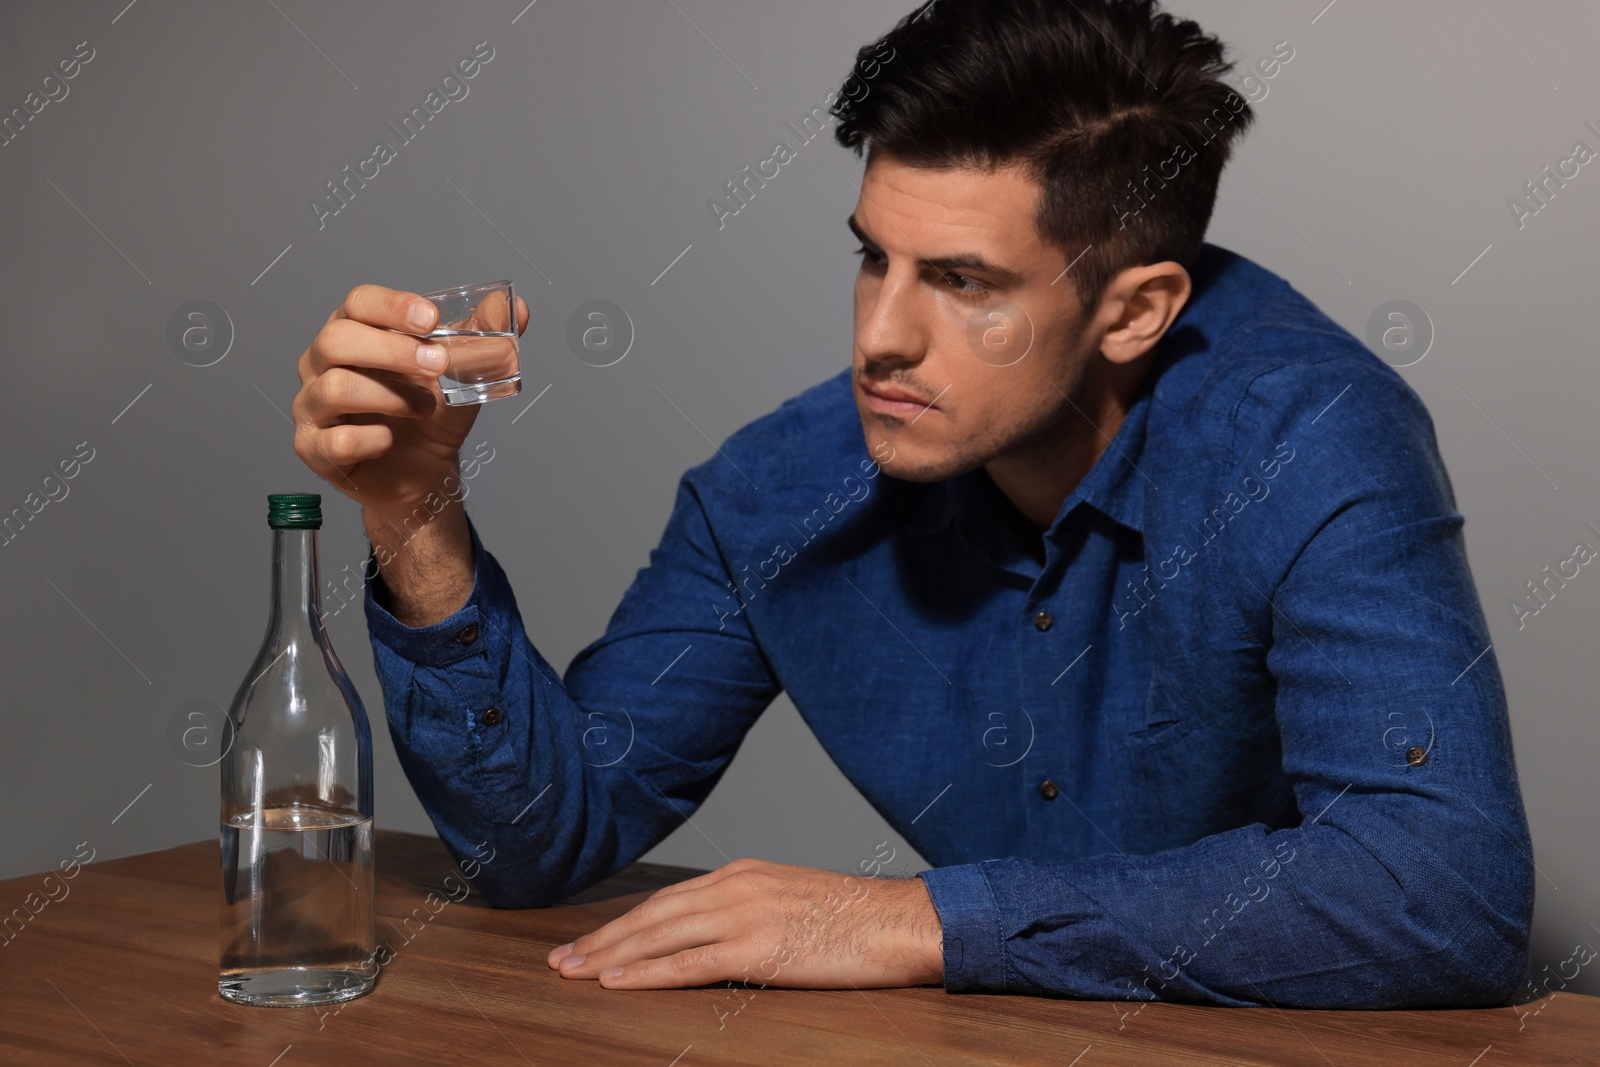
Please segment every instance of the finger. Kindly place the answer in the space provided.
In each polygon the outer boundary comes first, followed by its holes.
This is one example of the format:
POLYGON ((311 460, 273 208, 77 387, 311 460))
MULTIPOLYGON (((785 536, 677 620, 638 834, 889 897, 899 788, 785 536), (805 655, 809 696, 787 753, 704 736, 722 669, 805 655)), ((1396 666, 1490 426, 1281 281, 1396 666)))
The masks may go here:
POLYGON ((751 880, 753 876, 781 873, 784 865, 748 858, 730 862, 722 867, 693 878, 664 887, 651 895, 651 899, 680 892, 706 888, 735 877, 745 878, 744 887, 759 890, 759 882, 751 880))
POLYGON ((296 453, 312 470, 331 481, 330 472, 347 479, 349 469, 360 462, 383 455, 393 445, 393 431, 386 423, 344 424, 328 428, 308 428, 296 433, 294 443, 296 453))
POLYGON ((726 910, 681 913, 668 917, 604 947, 584 953, 575 952, 561 960, 558 969, 563 978, 596 978, 601 971, 614 967, 623 967, 644 960, 670 956, 683 951, 720 942, 728 933, 732 919, 726 910))
POLYGON ((301 378, 304 383, 336 366, 349 366, 380 370, 411 377, 437 376, 447 364, 447 356, 441 345, 420 340, 407 334, 379 328, 347 318, 331 320, 318 331, 302 358, 301 378))
POLYGON ((516 297, 515 302, 518 326, 517 331, 520 336, 526 328, 530 315, 528 307, 525 301, 520 297, 516 297))
POLYGON ((699 909, 684 906, 682 898, 670 900, 651 897, 616 919, 566 945, 560 946, 549 954, 547 961, 551 967, 556 967, 574 958, 579 958, 604 949, 621 941, 655 923, 669 920, 675 916, 699 909))
POLYGON ((644 901, 620 917, 571 943, 559 946, 547 954, 547 964, 554 969, 568 956, 590 953, 631 935, 650 923, 684 911, 704 909, 726 903, 729 888, 746 889, 759 893, 762 887, 750 876, 763 874, 776 865, 753 859, 740 859, 710 872, 657 890, 644 901), (723 891, 712 901, 703 902, 681 898, 681 894, 709 889, 734 877, 744 878, 743 882, 722 887, 723 891))
POLYGON ((742 950, 739 946, 727 944, 711 944, 694 947, 668 956, 643 960, 630 964, 606 969, 598 979, 601 986, 608 989, 662 989, 701 986, 724 981, 748 981, 759 987, 763 984, 759 979, 746 979, 744 969, 746 957, 759 954, 759 950, 742 950))
POLYGON ((310 425, 317 428, 328 428, 346 420, 349 415, 368 414, 420 419, 432 414, 438 402, 431 391, 417 384, 369 372, 336 366, 303 387, 291 406, 296 425, 310 425))
POLYGON ((614 920, 566 945, 560 946, 548 955, 547 961, 551 967, 558 967, 577 957, 583 957, 607 949, 655 924, 669 921, 686 914, 713 911, 727 905, 727 893, 707 894, 707 888, 672 894, 657 893, 614 920))
POLYGON ((437 324, 438 308, 418 294, 371 284, 362 284, 352 289, 338 309, 330 317, 330 322, 338 318, 350 319, 374 327, 418 335, 426 334, 437 324))

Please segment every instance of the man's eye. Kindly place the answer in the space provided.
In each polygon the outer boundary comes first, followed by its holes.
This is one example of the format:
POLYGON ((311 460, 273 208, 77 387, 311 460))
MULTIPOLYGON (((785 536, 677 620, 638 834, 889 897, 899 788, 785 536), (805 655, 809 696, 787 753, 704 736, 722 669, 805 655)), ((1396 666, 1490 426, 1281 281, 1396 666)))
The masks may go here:
POLYGON ((870 250, 863 246, 858 248, 852 253, 860 256, 863 261, 877 265, 882 265, 883 259, 881 252, 870 250))
MULTIPOLYGON (((944 272, 940 277, 951 288, 964 295, 974 296, 988 292, 986 285, 957 272, 944 272)), ((854 254, 860 257, 863 263, 881 267, 885 265, 886 260, 882 252, 869 249, 862 245, 854 250, 854 254)))
POLYGON ((976 294, 984 292, 987 288, 983 284, 956 272, 946 272, 943 276, 944 280, 960 292, 967 294, 976 294))

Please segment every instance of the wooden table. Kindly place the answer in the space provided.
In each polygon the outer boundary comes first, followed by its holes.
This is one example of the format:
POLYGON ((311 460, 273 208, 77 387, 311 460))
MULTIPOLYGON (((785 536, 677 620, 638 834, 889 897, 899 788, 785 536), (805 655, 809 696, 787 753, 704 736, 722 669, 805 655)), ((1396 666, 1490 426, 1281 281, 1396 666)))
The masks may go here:
POLYGON ((1139 1004, 947 993, 938 988, 856 991, 709 988, 619 992, 556 976, 543 962, 548 950, 620 914, 650 890, 693 874, 681 868, 639 864, 569 903, 546 909, 497 910, 474 895, 430 911, 460 883, 458 871, 436 838, 379 830, 376 841, 378 930, 395 951, 372 994, 333 1009, 265 1009, 228 1004, 216 991, 218 847, 214 840, 82 867, 71 881, 52 880, 47 905, 41 874, 0 882, 0 907, 8 911, 29 901, 38 912, 0 937, 0 1064, 214 1064, 242 1067, 474 1064, 817 1065, 1026 1063, 1078 1067, 1129 1064, 1395 1064, 1449 1067, 1600 1063, 1600 999, 1558 992, 1540 1005, 1479 1010, 1356 1012, 1213 1008, 1163 1003, 1139 1004))

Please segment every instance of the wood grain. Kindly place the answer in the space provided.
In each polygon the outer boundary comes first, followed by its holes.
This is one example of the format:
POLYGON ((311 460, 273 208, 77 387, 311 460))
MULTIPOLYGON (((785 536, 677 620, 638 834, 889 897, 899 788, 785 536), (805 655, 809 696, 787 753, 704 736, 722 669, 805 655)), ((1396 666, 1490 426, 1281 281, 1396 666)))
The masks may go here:
MULTIPOLYGON (((706 988, 662 991, 607 991, 593 982, 562 980, 544 965, 545 953, 625 911, 650 891, 697 872, 642 863, 565 904, 545 909, 493 910, 475 896, 437 907, 456 868, 435 838, 379 830, 376 843, 378 930, 394 951, 373 993, 333 1010, 252 1008, 225 1003, 216 993, 219 863, 215 840, 84 866, 69 883, 70 892, 0 938, 0 1061, 8 1065, 207 1064, 252 1067, 474 1064, 815 1065, 826 1067, 887 1064, 1224 1065, 1313 1064, 1463 1067, 1600 1063, 1600 999, 1557 992, 1543 1005, 1480 1010, 1356 1012, 1213 1008, 1157 1003, 1099 1002, 971 994, 951 995, 937 988, 859 991, 706 988)), ((40 905, 42 874, 0 882, 0 909, 40 905)))

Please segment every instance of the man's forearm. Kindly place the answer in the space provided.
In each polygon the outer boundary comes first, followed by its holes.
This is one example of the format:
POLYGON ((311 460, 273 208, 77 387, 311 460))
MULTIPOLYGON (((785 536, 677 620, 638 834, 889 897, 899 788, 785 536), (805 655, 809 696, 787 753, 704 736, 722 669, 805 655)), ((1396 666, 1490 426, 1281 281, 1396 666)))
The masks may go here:
POLYGON ((379 569, 381 580, 373 583, 374 598, 400 621, 413 628, 429 625, 460 611, 473 589, 475 562, 472 543, 461 499, 436 493, 427 499, 445 504, 436 514, 425 502, 408 511, 382 511, 370 506, 363 508, 363 520, 379 569))

